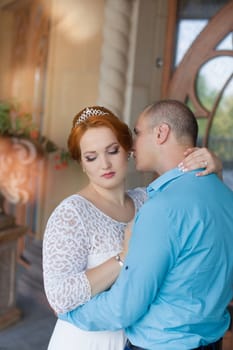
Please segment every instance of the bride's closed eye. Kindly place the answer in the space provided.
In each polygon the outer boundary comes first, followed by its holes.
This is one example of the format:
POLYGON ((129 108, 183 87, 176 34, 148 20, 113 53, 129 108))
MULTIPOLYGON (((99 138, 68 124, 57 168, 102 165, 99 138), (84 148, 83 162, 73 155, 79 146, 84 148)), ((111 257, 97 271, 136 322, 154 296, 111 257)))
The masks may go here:
POLYGON ((115 146, 117 147, 112 147, 110 150, 109 148, 107 152, 110 154, 114 154, 112 155, 119 153, 119 146, 115 146))
MULTIPOLYGON (((118 154, 120 149, 120 146, 117 144, 113 144, 115 145, 111 145, 105 149, 106 154, 113 155, 118 154)), ((89 154, 84 155, 84 159, 88 162, 91 162, 97 159, 98 155, 98 153, 96 152, 92 152, 89 154)))
POLYGON ((85 156, 85 160, 88 162, 90 162, 94 161, 97 157, 95 156, 85 156))

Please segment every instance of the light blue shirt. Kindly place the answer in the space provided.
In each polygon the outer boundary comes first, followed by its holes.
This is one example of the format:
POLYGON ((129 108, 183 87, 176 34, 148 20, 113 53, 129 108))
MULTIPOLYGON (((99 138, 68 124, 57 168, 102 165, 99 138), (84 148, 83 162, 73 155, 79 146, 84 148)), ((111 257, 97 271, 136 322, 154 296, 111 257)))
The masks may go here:
POLYGON ((218 179, 214 174, 202 177, 196 177, 194 172, 183 173, 176 168, 166 173, 149 185, 148 189, 149 199, 141 208, 137 215, 134 226, 128 254, 121 272, 117 280, 110 290, 97 295, 86 304, 69 313, 60 316, 61 319, 66 320, 85 330, 117 330, 124 327, 127 335, 132 344, 151 350, 173 350, 191 349, 203 344, 210 343, 222 337, 230 325, 230 318, 227 307, 233 296, 233 192, 218 179))

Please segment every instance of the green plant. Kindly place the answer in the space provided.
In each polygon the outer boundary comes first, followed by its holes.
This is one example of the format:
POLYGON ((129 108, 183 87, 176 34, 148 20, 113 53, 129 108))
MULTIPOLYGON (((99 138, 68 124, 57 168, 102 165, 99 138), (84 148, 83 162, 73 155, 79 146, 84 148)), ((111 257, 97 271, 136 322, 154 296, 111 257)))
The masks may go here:
POLYGON ((56 153, 55 158, 56 163, 55 166, 56 169, 60 169, 66 167, 71 159, 68 151, 59 147, 51 140, 45 136, 41 134, 38 125, 34 122, 31 114, 26 112, 21 111, 19 103, 8 101, 0 101, 0 136, 5 137, 13 137, 24 138, 29 140, 34 143, 36 147, 39 154, 44 155, 51 153, 56 153))

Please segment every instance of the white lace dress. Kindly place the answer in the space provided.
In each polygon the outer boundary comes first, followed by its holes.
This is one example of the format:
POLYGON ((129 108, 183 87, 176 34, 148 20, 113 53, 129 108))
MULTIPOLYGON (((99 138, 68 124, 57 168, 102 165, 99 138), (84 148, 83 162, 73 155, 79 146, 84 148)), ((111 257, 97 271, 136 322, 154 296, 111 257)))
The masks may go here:
MULTIPOLYGON (((106 215, 87 200, 79 195, 72 195, 61 202, 49 218, 45 232, 43 243, 43 267, 45 291, 49 302, 53 309, 58 313, 65 313, 88 301, 91 297, 91 290, 89 282, 85 274, 85 270, 96 266, 107 260, 121 251, 124 231, 126 223, 119 222, 106 215)), ((123 331, 112 332, 108 331, 100 332, 90 332, 84 331, 67 322, 58 319, 49 344, 48 350, 123 350, 125 341, 125 335, 123 331)), ((128 191, 129 196, 133 199, 136 212, 146 199, 146 193, 144 189, 138 188, 133 190, 128 191)))

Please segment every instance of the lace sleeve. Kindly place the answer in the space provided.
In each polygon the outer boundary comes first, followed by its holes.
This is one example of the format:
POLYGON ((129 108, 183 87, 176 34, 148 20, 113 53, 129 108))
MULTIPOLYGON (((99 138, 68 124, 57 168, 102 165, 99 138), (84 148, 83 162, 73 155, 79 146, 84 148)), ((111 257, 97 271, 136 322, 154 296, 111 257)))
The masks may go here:
POLYGON ((135 205, 136 209, 137 212, 139 209, 145 202, 148 198, 147 194, 146 189, 145 187, 138 187, 127 191, 129 194, 134 200, 135 205))
POLYGON ((49 219, 45 231, 43 243, 43 268, 44 284, 45 290, 49 303, 56 313, 65 313, 88 301, 91 297, 91 288, 85 273, 89 246, 89 237, 85 230, 77 208, 68 201, 64 201, 57 207, 49 219))

